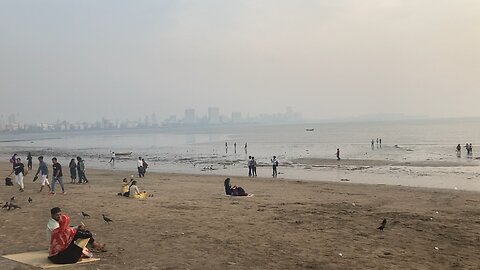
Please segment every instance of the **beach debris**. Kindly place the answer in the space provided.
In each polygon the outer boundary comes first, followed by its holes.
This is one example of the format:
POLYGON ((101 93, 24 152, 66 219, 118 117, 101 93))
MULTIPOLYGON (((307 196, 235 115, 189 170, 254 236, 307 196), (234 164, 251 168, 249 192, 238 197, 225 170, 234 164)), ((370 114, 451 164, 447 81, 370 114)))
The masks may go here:
POLYGON ((338 253, 339 256, 343 257, 343 254, 342 253, 338 253))
POLYGON ((439 212, 437 211, 435 211, 435 214, 439 214, 439 212))
POLYGON ((430 220, 433 221, 433 217, 430 217, 430 220))
POLYGON ((351 181, 347 178, 341 178, 340 181, 342 181, 346 182, 351 181))
POLYGON ((112 220, 104 215, 105 214, 102 214, 104 222, 105 221, 108 225, 111 221, 112 222, 114 221, 112 220))
POLYGON ((439 247, 435 246, 434 249, 438 251, 439 249, 439 247))
POLYGON ((386 225, 387 222, 388 221, 384 218, 381 224, 377 229, 383 231, 386 225))
POLYGON ((352 206, 356 206, 357 205, 353 202, 352 201, 352 206))
POLYGON ((28 198, 28 203, 31 203, 33 201, 31 197, 28 198))
POLYGON ((184 231, 183 233, 182 231, 181 235, 185 235, 184 231))
POLYGON ((90 215, 82 211, 81 212, 81 213, 84 219, 85 218, 87 217, 90 218, 90 215))
POLYGON ((456 187, 453 188, 456 190, 458 190, 458 188, 456 187))

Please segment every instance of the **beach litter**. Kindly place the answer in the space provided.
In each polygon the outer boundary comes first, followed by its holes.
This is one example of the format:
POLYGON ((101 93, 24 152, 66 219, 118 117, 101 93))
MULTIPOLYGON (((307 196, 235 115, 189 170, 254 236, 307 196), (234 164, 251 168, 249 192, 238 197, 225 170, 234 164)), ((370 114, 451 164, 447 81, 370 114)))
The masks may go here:
POLYGON ((439 247, 435 246, 434 249, 438 251, 439 249, 439 247))
POLYGON ((337 254, 342 257, 343 257, 343 254, 341 253, 337 254))
POLYGON ((342 181, 346 182, 351 181, 347 178, 341 178, 340 181, 342 181))

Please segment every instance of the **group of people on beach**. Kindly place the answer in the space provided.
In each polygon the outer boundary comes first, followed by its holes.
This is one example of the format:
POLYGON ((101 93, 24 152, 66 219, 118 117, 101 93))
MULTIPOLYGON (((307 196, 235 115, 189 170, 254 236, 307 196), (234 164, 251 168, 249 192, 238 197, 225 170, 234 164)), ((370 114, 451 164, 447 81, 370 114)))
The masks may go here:
MULTIPOLYGON (((469 156, 473 154, 473 150, 472 143, 466 143, 465 146, 467 152, 467 156, 468 154, 469 156)), ((461 148, 462 148, 460 144, 459 143, 456 147, 456 149, 457 157, 461 157, 461 148)))
MULTIPOLYGON (((382 139, 380 138, 376 138, 376 148, 382 148, 382 139)), ((375 140, 373 138, 371 141, 371 147, 373 151, 375 147, 374 148, 375 144, 375 140)))
MULTIPOLYGON (((247 165, 248 167, 248 173, 249 177, 256 177, 257 175, 257 163, 254 157, 255 156, 249 156, 247 165)), ((278 174, 277 169, 278 165, 279 167, 279 163, 275 155, 274 157, 270 160, 272 167, 272 175, 273 177, 277 177, 278 174)))
POLYGON ((146 170, 148 166, 148 165, 145 160, 141 157, 139 157, 137 161, 137 167, 139 178, 144 177, 145 177, 146 170))
MULTIPOLYGON (((63 171, 61 165, 56 157, 52 157, 52 181, 51 185, 48 177, 49 173, 49 169, 47 164, 44 160, 44 156, 39 156, 38 159, 39 163, 38 168, 33 178, 33 183, 39 179, 41 184, 39 192, 42 192, 45 186, 47 186, 50 194, 55 194, 56 182, 60 185, 63 194, 66 194, 63 178, 63 171)), ((28 164, 27 171, 21 159, 16 153, 11 157, 10 162, 12 165, 12 171, 7 178, 8 179, 10 175, 15 174, 15 181, 18 186, 20 191, 24 192, 24 176, 31 170, 33 165, 31 161, 33 157, 29 151, 27 158, 28 164)), ((74 184, 77 177, 77 172, 78 170, 79 183, 88 183, 85 173, 85 168, 84 161, 81 157, 77 157, 77 164, 73 158, 69 165, 72 182, 74 184)))

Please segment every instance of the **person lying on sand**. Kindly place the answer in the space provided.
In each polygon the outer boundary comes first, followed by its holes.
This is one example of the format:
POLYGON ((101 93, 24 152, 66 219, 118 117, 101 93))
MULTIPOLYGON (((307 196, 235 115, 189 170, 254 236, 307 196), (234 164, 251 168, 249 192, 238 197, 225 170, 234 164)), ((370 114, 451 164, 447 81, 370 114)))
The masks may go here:
POLYGON ((131 185, 130 186, 129 193, 129 197, 137 199, 145 199, 148 197, 148 193, 146 191, 140 192, 136 184, 137 184, 137 181, 133 181, 131 185))
MULTIPOLYGON (((52 232, 60 226, 59 222, 62 214, 61 210, 59 207, 55 207, 51 209, 51 216, 48 222, 47 227, 47 239, 50 244, 51 242, 52 236, 52 232)), ((90 235, 89 239, 88 244, 89 247, 102 252, 106 251, 105 248, 105 244, 102 244, 97 241, 92 237, 92 233, 88 230, 87 230, 86 226, 82 223, 82 224, 76 227, 76 229, 86 233, 88 235, 90 235)))
POLYGON ((224 182, 224 186, 226 195, 235 196, 248 196, 248 195, 242 187, 238 187, 234 185, 233 188, 230 183, 230 178, 226 178, 224 182))

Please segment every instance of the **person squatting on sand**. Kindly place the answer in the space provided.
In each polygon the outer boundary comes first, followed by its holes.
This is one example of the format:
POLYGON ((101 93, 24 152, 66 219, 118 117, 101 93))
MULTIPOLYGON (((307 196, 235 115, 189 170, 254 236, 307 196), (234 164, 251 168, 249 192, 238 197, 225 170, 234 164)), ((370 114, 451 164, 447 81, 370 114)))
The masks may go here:
POLYGON ((33 181, 36 181, 38 178, 38 174, 40 173, 41 186, 39 192, 42 192, 43 189, 46 184, 50 192, 51 191, 50 182, 49 184, 48 177, 48 168, 47 164, 43 161, 43 156, 39 156, 38 158, 39 162, 39 166, 37 171, 34 177, 33 181))
POLYGON ((48 259, 56 264, 69 264, 78 262, 82 256, 91 257, 92 255, 86 247, 89 244, 99 251, 105 251, 105 245, 99 244, 93 239, 92 234, 83 224, 77 227, 70 227, 70 217, 61 213, 61 209, 57 207, 51 208, 51 217, 47 225, 47 237, 50 243, 48 259))
POLYGON ((24 190, 24 185, 23 180, 25 173, 26 175, 24 168, 24 164, 22 163, 20 158, 17 158, 15 163, 13 164, 13 168, 12 172, 7 176, 9 177, 13 172, 15 175, 15 179, 20 191, 23 192, 24 190))
POLYGON ((60 185, 62 190, 62 194, 66 194, 64 186, 63 178, 63 174, 61 165, 58 162, 56 157, 55 156, 52 160, 53 166, 52 164, 53 171, 52 184, 52 188, 50 193, 54 195, 55 193, 55 185, 57 181, 60 185))
POLYGON ((129 196, 130 198, 141 199, 145 199, 150 196, 148 194, 146 191, 140 192, 137 185, 137 181, 132 181, 132 184, 130 185, 129 192, 129 196))
POLYGON ((241 187, 234 186, 232 187, 230 183, 230 178, 226 178, 224 181, 224 186, 226 195, 235 196, 248 196, 248 192, 247 194, 244 189, 241 187))

